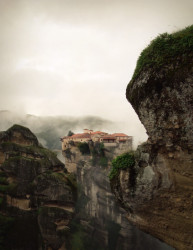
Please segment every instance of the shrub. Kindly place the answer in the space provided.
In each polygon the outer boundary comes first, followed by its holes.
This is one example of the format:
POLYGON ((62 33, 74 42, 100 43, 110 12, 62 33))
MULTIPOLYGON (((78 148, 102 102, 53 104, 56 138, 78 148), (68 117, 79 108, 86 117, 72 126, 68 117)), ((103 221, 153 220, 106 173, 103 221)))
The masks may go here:
POLYGON ((177 57, 182 55, 186 55, 188 56, 193 50, 193 25, 192 25, 178 32, 171 34, 165 33, 160 35, 156 38, 142 51, 138 60, 137 63, 136 67, 132 80, 137 77, 143 68, 152 68, 157 69, 168 63, 174 62, 177 57))
POLYGON ((86 154, 90 154, 90 151, 88 143, 84 142, 83 143, 79 142, 78 145, 77 145, 80 151, 83 155, 86 154))
POLYGON ((71 136, 75 134, 70 130, 67 135, 67 136, 71 136))
POLYGON ((135 159, 133 153, 129 152, 131 153, 127 152, 129 153, 125 153, 115 158, 112 162, 112 168, 109 175, 109 179, 111 180, 118 175, 119 171, 122 170, 129 169, 129 174, 130 174, 129 178, 130 182, 130 185, 133 186, 135 185, 135 179, 136 173, 134 167, 135 163, 135 159))

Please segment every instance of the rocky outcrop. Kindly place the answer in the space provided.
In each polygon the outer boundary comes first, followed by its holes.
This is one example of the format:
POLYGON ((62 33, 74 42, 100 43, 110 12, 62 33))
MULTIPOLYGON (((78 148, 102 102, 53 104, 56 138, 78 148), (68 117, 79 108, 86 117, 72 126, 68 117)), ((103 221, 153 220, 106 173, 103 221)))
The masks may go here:
POLYGON ((111 185, 117 199, 128 212, 128 218, 142 229, 173 246, 177 249, 189 250, 193 248, 193 240, 192 236, 193 228, 193 157, 193 59, 193 26, 182 31, 171 35, 166 34, 162 35, 152 42, 148 48, 142 52, 141 56, 138 61, 137 69, 132 79, 127 88, 127 98, 132 105, 146 129, 149 137, 147 142, 140 146, 135 153, 135 169, 137 174, 135 187, 131 188, 129 184, 129 170, 121 170, 117 176, 112 180, 111 185))
POLYGON ((76 205, 76 213, 73 220, 73 227, 71 233, 72 238, 71 239, 73 249, 79 249, 82 245, 82 249, 110 249, 133 250, 154 249, 158 250, 165 249, 174 249, 156 239, 151 236, 146 234, 135 227, 129 222, 126 216, 126 212, 122 208, 118 207, 110 188, 109 177, 108 177, 111 166, 111 161, 112 157, 119 153, 117 150, 106 148, 105 155, 108 159, 108 164, 104 166, 103 161, 101 163, 101 158, 100 151, 98 151, 98 145, 89 145, 92 154, 82 154, 76 144, 72 143, 67 150, 62 151, 65 159, 65 165, 69 171, 76 172, 78 187, 78 197, 76 205))
POLYGON ((81 151, 80 147, 81 143, 77 142, 70 141, 67 148, 66 149, 62 151, 62 153, 65 159, 65 165, 68 170, 68 171, 73 172, 75 173, 77 169, 77 163, 81 161, 83 161, 87 162, 91 165, 96 165, 107 168, 108 166, 110 169, 110 164, 112 160, 113 159, 117 156, 132 149, 132 141, 131 139, 128 143, 115 145, 116 146, 108 145, 106 142, 105 146, 103 143, 90 141, 87 143, 82 143, 87 145, 87 151, 85 150, 81 151))
MULTIPOLYGON (((0 137, 0 200, 1 202, 0 213, 6 216, 10 216, 17 220, 22 220, 24 216, 33 217, 37 222, 42 239, 42 243, 39 242, 38 249, 51 249, 55 250, 60 248, 64 249, 65 241, 68 234, 70 222, 72 218, 74 211, 76 191, 76 182, 73 176, 68 173, 63 163, 58 160, 55 154, 39 145, 37 138, 29 129, 18 125, 15 125, 5 132, 1 132, 0 137)), ((17 249, 32 249, 29 241, 29 246, 21 247, 17 249)), ((8 249, 12 249, 11 245, 8 249)), ((19 234, 18 238, 22 236, 19 234)))

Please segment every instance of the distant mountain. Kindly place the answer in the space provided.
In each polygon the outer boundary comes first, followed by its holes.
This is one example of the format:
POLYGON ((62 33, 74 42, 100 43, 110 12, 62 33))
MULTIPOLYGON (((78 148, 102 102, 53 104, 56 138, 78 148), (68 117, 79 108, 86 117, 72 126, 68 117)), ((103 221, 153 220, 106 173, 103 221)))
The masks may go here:
POLYGON ((76 132, 81 132, 85 128, 96 130, 103 130, 108 131, 113 125, 113 121, 106 120, 100 117, 90 116, 77 117, 57 116, 48 116, 46 117, 27 114, 21 114, 13 112, 6 110, 0 110, 0 131, 6 130, 14 124, 19 124, 27 127, 35 133, 42 145, 50 149, 61 149, 61 145, 60 138, 68 134, 69 130, 76 132))

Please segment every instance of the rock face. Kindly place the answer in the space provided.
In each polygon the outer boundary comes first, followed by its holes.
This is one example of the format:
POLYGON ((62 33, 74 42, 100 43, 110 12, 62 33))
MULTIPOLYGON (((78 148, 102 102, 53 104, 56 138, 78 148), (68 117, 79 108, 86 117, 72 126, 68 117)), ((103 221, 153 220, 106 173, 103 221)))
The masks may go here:
MULTIPOLYGON (((127 98, 132 105, 146 129, 149 137, 147 142, 140 146, 135 153, 136 162, 135 167, 137 174, 136 181, 136 185, 133 190, 129 186, 129 171, 123 170, 112 180, 111 185, 117 199, 128 212, 129 219, 145 231, 157 237, 178 249, 188 250, 193 249, 193 239, 192 235, 193 229, 193 123, 193 25, 187 29, 172 35, 164 35, 151 44, 141 55, 148 54, 149 58, 153 58, 153 53, 151 56, 151 49, 156 55, 156 49, 162 45, 161 53, 159 52, 163 65, 144 64, 131 81, 127 88, 127 98), (172 50, 179 41, 178 52, 172 50), (183 40, 184 43, 179 43, 183 40), (171 52, 166 53, 167 50, 171 52)), ((143 58, 139 59, 141 65, 143 58)))
MULTIPOLYGON (((78 224, 79 229, 75 228, 73 235, 72 242, 74 242, 74 248, 84 245, 84 249, 123 249, 136 249, 132 246, 132 242, 131 238, 135 238, 134 234, 128 234, 132 229, 126 218, 124 217, 123 212, 116 204, 115 200, 111 191, 108 176, 110 166, 100 166, 100 160, 91 154, 82 154, 76 144, 72 144, 69 149, 63 151, 63 155, 65 158, 65 164, 68 170, 69 171, 76 172, 78 187, 79 185, 77 208, 74 223, 78 224), (86 236, 80 238, 79 246, 75 245, 75 239, 77 234, 86 236)), ((112 150, 106 149, 105 154, 112 158, 113 153, 115 150, 111 148, 112 150)), ((89 145, 91 150, 97 150, 97 146, 89 145)))
MULTIPOLYGON (((5 132, 0 132, 0 196, 1 200, 0 214, 4 214, 4 216, 10 216, 17 220, 22 220, 24 217, 33 218, 37 226, 36 230, 40 232, 39 236, 43 239, 39 241, 36 246, 32 246, 29 241, 27 245, 14 246, 15 249, 65 249, 64 245, 69 229, 69 225, 73 215, 74 209, 74 203, 76 192, 76 183, 72 176, 67 171, 63 163, 59 161, 54 153, 42 147, 33 133, 28 129, 19 125, 15 125, 5 132)), ((8 242, 8 249, 13 249, 8 242)), ((15 231, 17 229, 16 223, 14 222, 15 231)), ((17 241, 21 240, 19 235, 17 241)), ((6 249, 6 243, 3 248, 6 249)), ((33 233, 29 230, 29 234, 33 233)))
MULTIPOLYGON (((105 155, 109 161, 108 166, 100 165, 101 161, 94 156, 91 154, 81 154, 79 148, 73 143, 68 150, 64 150, 63 155, 65 159, 65 165, 69 171, 75 171, 78 185, 78 197, 76 205, 76 213, 73 220, 73 224, 74 226, 71 231, 72 239, 72 249, 93 249, 97 250, 104 249, 127 250, 135 250, 154 249, 158 250, 165 249, 169 250, 173 249, 162 242, 146 234, 135 227, 128 221, 126 212, 122 208, 118 207, 110 188, 109 177, 108 178, 110 167, 110 158, 120 153, 116 150, 106 148, 105 155)), ((97 149, 95 144, 95 151, 91 144, 90 149, 96 153, 97 149)))

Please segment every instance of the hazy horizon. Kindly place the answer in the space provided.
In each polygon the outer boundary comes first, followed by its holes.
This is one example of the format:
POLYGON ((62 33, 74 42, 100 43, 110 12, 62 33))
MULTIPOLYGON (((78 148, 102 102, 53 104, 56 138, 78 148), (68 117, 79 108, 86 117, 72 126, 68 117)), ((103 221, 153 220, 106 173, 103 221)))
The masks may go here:
POLYGON ((59 149, 61 146, 60 138, 67 135, 70 130, 75 133, 83 133, 84 128, 92 129, 96 131, 99 130, 109 133, 124 132, 133 137, 133 145, 135 149, 138 144, 146 140, 147 136, 146 137, 145 131, 142 125, 137 127, 135 126, 128 126, 128 124, 110 120, 97 116, 81 116, 77 117, 69 116, 36 116, 29 114, 23 114, 6 110, 0 110, 1 123, 0 124, 0 131, 4 131, 10 128, 12 125, 17 124, 28 127, 33 133, 35 133, 39 140, 42 145, 51 149, 59 149))

